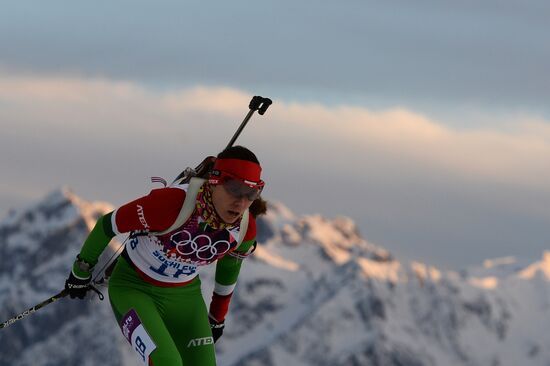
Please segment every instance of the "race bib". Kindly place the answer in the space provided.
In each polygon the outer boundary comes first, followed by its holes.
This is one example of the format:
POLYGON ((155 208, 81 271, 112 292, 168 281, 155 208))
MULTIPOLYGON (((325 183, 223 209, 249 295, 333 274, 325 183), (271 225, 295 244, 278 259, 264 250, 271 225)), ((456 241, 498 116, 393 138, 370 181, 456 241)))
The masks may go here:
POLYGON ((149 365, 149 359, 150 355, 157 347, 146 331, 134 309, 131 309, 123 318, 120 324, 122 332, 125 337, 129 342, 134 350, 138 353, 140 359, 145 365, 149 365))

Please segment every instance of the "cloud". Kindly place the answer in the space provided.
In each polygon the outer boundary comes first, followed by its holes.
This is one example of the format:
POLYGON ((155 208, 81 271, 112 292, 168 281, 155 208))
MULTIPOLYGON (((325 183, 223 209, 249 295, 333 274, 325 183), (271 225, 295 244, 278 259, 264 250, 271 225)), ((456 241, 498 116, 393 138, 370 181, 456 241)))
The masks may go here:
MULTIPOLYGON (((450 233, 465 232, 456 241, 497 240, 493 227, 499 222, 517 223, 501 230, 512 238, 514 230, 538 240, 550 221, 550 123, 536 116, 512 116, 502 129, 454 129, 414 111, 400 106, 379 110, 344 105, 331 106, 315 103, 288 103, 275 99, 274 104, 264 117, 255 116, 238 141, 256 151, 265 167, 268 194, 300 212, 319 211, 328 215, 340 213, 352 216, 379 241, 410 243, 441 239, 450 233)), ((250 95, 234 88, 198 86, 177 90, 158 90, 128 81, 116 81, 103 78, 43 77, 0 73, 0 162, 3 169, 0 200, 23 182, 29 199, 35 199, 37 191, 45 191, 66 184, 85 197, 110 201, 117 206, 149 190, 147 176, 162 175, 170 179, 186 166, 199 162, 207 154, 214 154, 224 147, 246 113, 250 95)), ((12 200, 0 202, 2 208, 16 203, 12 200)))
MULTIPOLYGON (((250 133, 263 144, 271 145, 274 150, 290 141, 288 154, 297 154, 301 151, 309 157, 317 155, 333 162, 339 159, 362 159, 368 154, 373 154, 382 159, 401 159, 408 164, 418 165, 422 170, 434 169, 464 180, 476 179, 548 190, 550 185, 550 169, 545 169, 550 161, 550 123, 539 118, 524 116, 517 117, 515 126, 500 130, 478 129, 458 130, 452 129, 413 111, 397 107, 379 111, 347 106, 328 107, 318 104, 287 103, 276 101, 267 115, 256 122, 250 133), (324 146, 341 148, 341 151, 331 149, 327 151, 324 146), (311 153, 303 152, 304 145, 311 149, 311 153)), ((250 96, 241 91, 225 87, 209 87, 199 86, 183 90, 159 92, 131 82, 95 79, 48 77, 37 78, 0 75, 0 99, 6 107, 2 122, 5 126, 23 122, 47 135, 53 125, 74 128, 76 138, 92 138, 96 139, 115 134, 119 139, 126 135, 140 141, 140 129, 156 139, 169 136, 183 126, 194 136, 206 126, 219 125, 225 133, 235 127, 246 112, 250 96), (83 136, 76 132, 82 129, 93 135, 83 136)), ((21 133, 17 137, 31 140, 37 137, 21 133)), ((47 138, 60 140, 66 137, 57 135, 47 138)))
POLYGON ((520 5, 512 1, 456 2, 448 1, 398 2, 353 1, 345 6, 335 2, 299 2, 287 0, 252 8, 247 0, 218 5, 214 16, 208 4, 169 1, 161 7, 156 4, 122 1, 90 5, 65 1, 51 3, 47 9, 16 2, 6 4, 0 16, 0 34, 10 35, 0 38, 0 64, 11 70, 28 70, 41 73, 74 72, 84 75, 102 75, 116 79, 127 79, 157 84, 207 83, 213 85, 245 86, 254 89, 283 90, 287 96, 308 95, 312 92, 323 93, 340 100, 358 96, 364 100, 383 99, 386 105, 397 100, 403 105, 434 104, 473 105, 478 106, 491 104, 509 108, 530 106, 548 112, 550 50, 546 45, 548 2, 539 0, 520 5))
POLYGON ((281 113, 276 117, 282 119, 285 127, 293 126, 297 129, 310 131, 303 136, 313 144, 318 143, 317 150, 322 150, 322 145, 329 146, 335 141, 343 148, 344 154, 334 150, 319 153, 335 162, 344 159, 362 159, 369 154, 374 154, 383 161, 400 160, 404 163, 416 165, 421 171, 431 170, 438 171, 456 179, 486 181, 535 188, 548 192, 550 188, 550 169, 545 169, 550 163, 550 139, 548 122, 533 119, 529 117, 519 117, 513 131, 481 129, 458 130, 450 128, 417 113, 401 108, 396 108, 380 111, 372 111, 364 108, 344 107, 329 108, 318 105, 284 105, 276 109, 281 113))

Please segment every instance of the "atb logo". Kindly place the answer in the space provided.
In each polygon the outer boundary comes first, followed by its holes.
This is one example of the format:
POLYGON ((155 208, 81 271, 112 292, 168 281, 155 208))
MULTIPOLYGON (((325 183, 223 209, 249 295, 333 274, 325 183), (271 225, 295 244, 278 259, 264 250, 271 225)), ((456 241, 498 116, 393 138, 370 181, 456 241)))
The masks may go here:
POLYGON ((203 337, 205 338, 200 338, 192 339, 190 340, 187 346, 187 348, 200 346, 209 345, 214 343, 213 338, 214 337, 203 337))
POLYGON ((143 207, 141 205, 137 205, 137 209, 138 217, 140 222, 146 230, 149 230, 150 228, 145 218, 144 211, 143 207))
POLYGON ((229 251, 231 245, 229 241, 225 240, 220 240, 213 242, 210 236, 202 234, 193 237, 191 233, 185 229, 172 235, 170 239, 175 246, 177 252, 182 256, 187 257, 194 256, 200 260, 205 261, 209 261, 222 255, 229 251))

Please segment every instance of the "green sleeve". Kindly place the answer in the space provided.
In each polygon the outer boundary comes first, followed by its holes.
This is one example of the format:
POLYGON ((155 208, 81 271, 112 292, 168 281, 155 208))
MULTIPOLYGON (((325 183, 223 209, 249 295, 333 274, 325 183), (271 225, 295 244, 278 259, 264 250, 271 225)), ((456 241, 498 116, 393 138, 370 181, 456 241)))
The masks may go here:
MULTIPOLYGON (((216 282, 220 284, 225 286, 235 284, 237 280, 243 260, 240 258, 236 258, 230 255, 225 255, 224 257, 217 261, 215 279, 216 282)), ((236 252, 242 254, 247 253, 249 249, 253 246, 256 240, 254 239, 242 243, 236 252)))
MULTIPOLYGON (((116 236, 112 228, 111 221, 112 212, 111 212, 99 218, 91 232, 89 234, 83 245, 79 254, 80 258, 93 266, 98 262, 98 258, 114 236, 116 236)), ((78 275, 79 270, 73 266, 73 270, 78 275)), ((80 275, 84 275, 84 273, 80 273, 80 275)))

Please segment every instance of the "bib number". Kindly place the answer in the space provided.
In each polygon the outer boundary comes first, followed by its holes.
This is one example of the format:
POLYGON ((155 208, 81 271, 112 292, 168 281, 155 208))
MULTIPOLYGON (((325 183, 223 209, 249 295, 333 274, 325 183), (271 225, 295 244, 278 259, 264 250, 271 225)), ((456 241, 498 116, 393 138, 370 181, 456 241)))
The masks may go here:
POLYGON ((146 331, 134 309, 131 309, 123 318, 120 324, 122 332, 125 337, 129 342, 134 350, 138 353, 140 359, 144 365, 149 365, 149 359, 150 355, 157 347, 146 331))

